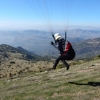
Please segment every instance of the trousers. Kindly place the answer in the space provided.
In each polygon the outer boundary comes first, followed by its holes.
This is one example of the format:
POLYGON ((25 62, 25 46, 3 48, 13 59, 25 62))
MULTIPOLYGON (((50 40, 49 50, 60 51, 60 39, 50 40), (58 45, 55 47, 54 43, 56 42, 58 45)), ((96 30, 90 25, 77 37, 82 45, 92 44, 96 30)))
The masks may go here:
POLYGON ((56 69, 56 67, 61 59, 61 61, 62 61, 66 68, 67 68, 68 64, 65 60, 68 60, 68 57, 62 56, 61 55, 59 56, 58 57, 55 61, 54 65, 53 66, 54 69, 56 69))

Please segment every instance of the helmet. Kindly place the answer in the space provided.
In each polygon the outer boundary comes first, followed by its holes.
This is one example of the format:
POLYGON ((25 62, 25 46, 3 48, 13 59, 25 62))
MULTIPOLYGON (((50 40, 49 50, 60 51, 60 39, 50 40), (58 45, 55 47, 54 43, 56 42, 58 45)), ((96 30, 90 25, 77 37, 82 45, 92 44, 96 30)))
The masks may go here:
POLYGON ((57 34, 54 34, 55 40, 57 40, 62 37, 61 36, 59 33, 55 33, 57 34))

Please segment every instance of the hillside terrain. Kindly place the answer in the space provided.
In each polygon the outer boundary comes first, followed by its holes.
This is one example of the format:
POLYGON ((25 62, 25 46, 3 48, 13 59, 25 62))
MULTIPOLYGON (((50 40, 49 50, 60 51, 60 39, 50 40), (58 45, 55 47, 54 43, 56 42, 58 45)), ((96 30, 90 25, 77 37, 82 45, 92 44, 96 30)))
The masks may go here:
MULTIPOLYGON (((0 100, 99 100, 100 98, 100 59, 96 60, 94 60, 86 62, 81 64, 71 65, 69 70, 68 71, 64 68, 54 70, 50 71, 36 72, 33 71, 25 73, 21 73, 15 77, 13 76, 2 78, 0 80, 0 100)), ((40 63, 39 67, 43 67, 44 62, 42 63, 40 63)), ((30 68, 31 67, 27 65, 27 63, 24 65, 30 68)), ((23 63, 25 63, 25 62, 20 61, 23 63)), ((49 62, 48 65, 51 65, 49 62)), ((22 66, 21 64, 19 68, 22 66)))
MULTIPOLYGON (((26 50, 21 47, 17 47, 17 48, 4 44, 0 45, 0 78, 7 77, 15 77, 22 73, 27 72, 41 72, 47 70, 47 69, 52 67, 54 62, 54 61, 53 57, 45 56, 44 57, 42 56, 37 55, 30 52, 26 50)), ((78 61, 76 58, 72 61, 71 60, 70 65, 74 65, 89 61, 92 59, 93 59, 93 58, 95 55, 90 58, 89 58, 88 54, 89 55, 89 53, 87 54, 88 58, 84 57, 84 58, 81 62, 80 58, 78 61)), ((64 66, 60 65, 59 68, 60 66, 60 68, 64 66)), ((78 49, 81 51, 79 47, 78 49)), ((90 43, 90 41, 87 42, 90 43)), ((98 55, 97 59, 99 57, 98 55)), ((96 46, 95 44, 94 46, 96 46)))
POLYGON ((100 37, 98 38, 96 38, 88 39, 82 42, 76 43, 73 44, 73 46, 76 52, 76 56, 78 56, 75 58, 88 58, 99 55, 100 53, 100 37))
POLYGON ((45 60, 43 57, 41 60, 36 60, 35 56, 29 55, 29 52, 19 46, 17 49, 11 46, 3 44, 1 45, 0 46, 0 100, 99 100, 100 98, 100 55, 94 58, 90 59, 78 60, 68 61, 70 68, 71 69, 67 70, 66 69, 62 63, 61 61, 59 64, 56 70, 53 70, 49 71, 47 70, 53 66, 54 59, 49 60, 45 60), (18 50, 19 47, 20 50, 18 50))
MULTIPOLYGON (((42 62, 45 61, 45 60, 47 61, 51 59, 47 57, 43 57, 33 54, 32 54, 24 49, 20 47, 20 50, 19 48, 15 48, 11 46, 5 44, 1 44, 3 45, 0 45, 0 78, 5 77, 11 77, 19 75, 21 73, 35 71, 33 72, 38 71, 40 71, 41 70, 38 65, 37 65, 37 61, 41 60, 42 62)), ((38 63, 42 63, 40 62, 38 62, 38 63)))

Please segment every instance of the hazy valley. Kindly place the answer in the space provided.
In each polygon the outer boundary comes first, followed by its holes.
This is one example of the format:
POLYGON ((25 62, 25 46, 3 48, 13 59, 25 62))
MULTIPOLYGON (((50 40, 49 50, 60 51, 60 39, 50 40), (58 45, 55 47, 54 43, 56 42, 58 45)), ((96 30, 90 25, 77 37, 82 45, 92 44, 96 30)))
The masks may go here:
MULTIPOLYGON (((0 34, 1 35, 0 38, 0 44, 7 44, 15 47, 19 47, 20 46, 25 49, 35 54, 42 56, 52 56, 56 57, 57 56, 59 52, 55 48, 50 45, 50 42, 53 41, 54 41, 52 37, 51 33, 45 31, 31 30, 28 30, 24 31, 1 31, 0 34)), ((99 38, 100 36, 100 31, 90 30, 85 30, 77 29, 75 30, 69 30, 67 33, 68 38, 67 36, 67 38, 73 45, 75 49, 77 55, 76 56, 77 58, 81 58, 88 57, 86 56, 89 52, 90 54, 87 56, 92 55, 91 54, 94 56, 97 54, 98 54, 100 46, 100 40, 99 42, 100 38, 99 38), (98 39, 96 39, 97 37, 98 39)), ((64 33, 63 31, 59 31, 62 35, 64 38, 64 33)))

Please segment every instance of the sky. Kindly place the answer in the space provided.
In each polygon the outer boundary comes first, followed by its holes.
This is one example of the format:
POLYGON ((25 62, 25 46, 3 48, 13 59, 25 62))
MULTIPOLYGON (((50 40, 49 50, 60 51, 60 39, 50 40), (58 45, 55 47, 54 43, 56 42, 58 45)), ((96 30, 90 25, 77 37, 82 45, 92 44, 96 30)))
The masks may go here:
POLYGON ((88 29, 100 29, 100 0, 0 0, 0 30, 21 30, 40 29, 44 29, 52 31, 52 30, 57 29, 69 29, 73 28, 88 29))

